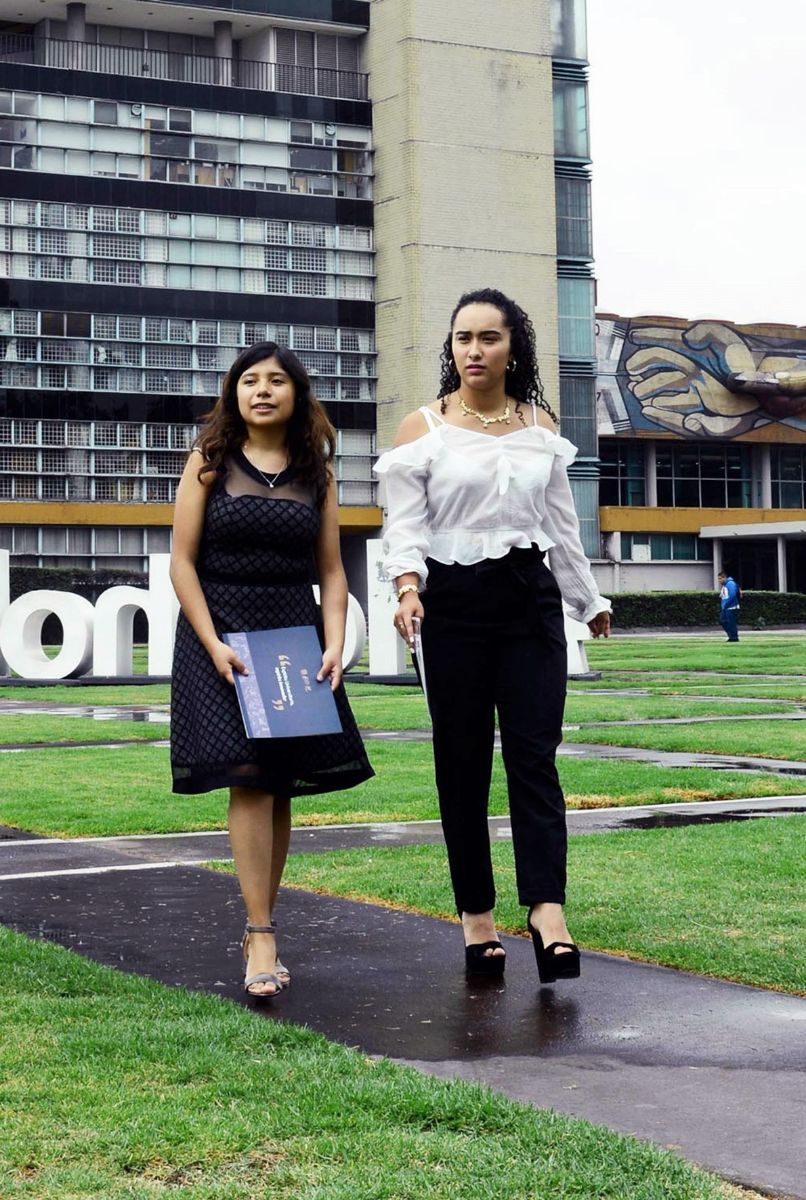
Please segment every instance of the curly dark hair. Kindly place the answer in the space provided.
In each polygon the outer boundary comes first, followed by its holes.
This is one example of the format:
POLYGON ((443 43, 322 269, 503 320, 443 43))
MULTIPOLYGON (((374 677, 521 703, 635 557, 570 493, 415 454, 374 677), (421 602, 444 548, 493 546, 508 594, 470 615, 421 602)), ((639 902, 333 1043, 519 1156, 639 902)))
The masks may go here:
POLYGON ((465 306, 471 304, 489 304, 500 310, 511 337, 511 358, 515 365, 506 372, 506 392, 519 404, 524 403, 535 404, 549 414, 554 422, 558 424, 558 418, 545 399, 537 361, 533 324, 524 310, 515 302, 497 289, 483 288, 462 294, 450 317, 450 328, 441 352, 441 373, 438 396, 443 402, 442 408, 444 413, 446 396, 459 389, 460 379, 452 354, 452 331, 457 314, 465 306))
POLYGON ((205 460, 198 474, 200 481, 207 472, 225 475, 224 459, 234 450, 241 447, 248 438, 248 429, 238 409, 237 384, 241 376, 256 363, 274 357, 292 380, 295 395, 293 412, 287 426, 287 442, 289 463, 312 489, 318 507, 322 509, 333 474, 332 464, 336 440, 335 431, 322 405, 315 397, 310 378, 304 366, 292 351, 274 342, 262 342, 246 347, 236 358, 224 379, 221 395, 212 409, 204 418, 205 425, 193 445, 205 460))

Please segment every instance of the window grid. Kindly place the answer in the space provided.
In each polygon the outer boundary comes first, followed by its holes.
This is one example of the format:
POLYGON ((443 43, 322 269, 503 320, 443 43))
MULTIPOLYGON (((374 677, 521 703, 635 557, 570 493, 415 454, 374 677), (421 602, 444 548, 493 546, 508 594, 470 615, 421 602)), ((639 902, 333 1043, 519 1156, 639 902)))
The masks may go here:
POLYGON ((659 506, 691 507, 746 508, 752 506, 752 462, 750 449, 746 446, 707 445, 709 446, 659 444, 656 451, 657 501, 659 506))
POLYGON ((772 507, 784 509, 806 509, 806 451, 802 447, 792 446, 790 447, 772 447, 771 454, 772 507))
MULTIPOLYGON (((132 503, 173 503, 187 452, 199 430, 191 425, 122 422, 36 421, 5 419, 0 424, 0 497, 7 499, 50 501, 90 501, 121 504, 132 503), (22 439, 32 443, 28 448, 19 446, 22 439)), ((377 497, 372 472, 376 436, 369 430, 350 430, 337 432, 336 477, 343 503, 374 504, 377 497)), ((47 554, 75 553, 55 549, 52 541, 47 548, 47 554)))
POLYGON ((286 292, 372 300, 374 268, 371 229, 360 227, 343 227, 264 220, 179 214, 165 225, 166 214, 138 210, 6 201, 0 215, 11 223, 0 226, 0 241, 8 247, 26 250, 4 259, 4 271, 13 278, 53 279, 134 286, 286 292), (327 273, 327 289, 323 294, 321 283, 309 284, 286 275, 286 271, 327 273), (163 221, 162 238, 148 235, 156 220, 163 221), (94 231, 89 234, 71 231, 77 226, 94 231), (123 236, 135 232, 143 236, 123 236))
POLYGON ((708 539, 702 539, 694 534, 659 534, 621 533, 621 561, 645 561, 648 554, 649 561, 713 561, 713 543, 708 539))
POLYGON ((322 399, 373 402, 375 391, 375 359, 373 331, 249 322, 218 322, 85 314, 87 337, 70 337, 68 332, 76 314, 41 314, 0 309, 0 386, 31 388, 204 395, 217 396, 225 373, 241 347, 265 340, 288 346, 304 355, 309 370, 315 374, 316 391, 322 399), (20 323, 37 335, 46 325, 50 336, 14 337, 14 332, 20 323))
MULTIPOLYGON (((291 121, 187 109, 181 123, 172 120, 170 110, 147 104, 134 123, 130 105, 123 106, 124 122, 98 121, 99 105, 71 97, 68 120, 62 96, 31 96, 25 119, 5 115, 0 123, 0 166, 52 173, 142 179, 193 185, 310 193, 371 199, 372 157, 369 128, 338 126, 336 136, 326 136, 319 122, 314 126, 317 149, 294 149, 291 121), (38 108, 47 119, 38 120, 38 108)), ((102 109, 119 111, 117 104, 109 102, 102 109)))
POLYGON ((643 506, 646 504, 644 446, 618 440, 602 439, 599 444, 600 471, 599 500, 600 504, 606 506, 643 506))

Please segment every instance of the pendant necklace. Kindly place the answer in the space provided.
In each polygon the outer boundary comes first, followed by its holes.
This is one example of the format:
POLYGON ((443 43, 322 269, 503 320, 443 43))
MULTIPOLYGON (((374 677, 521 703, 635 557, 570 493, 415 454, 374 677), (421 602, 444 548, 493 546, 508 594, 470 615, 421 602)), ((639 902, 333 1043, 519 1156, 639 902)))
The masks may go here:
POLYGON ((485 428, 492 424, 499 423, 506 423, 508 426, 511 422, 511 417, 509 404, 509 400, 507 399, 504 411, 501 415, 490 417, 484 415, 466 404, 460 392, 457 391, 456 394, 459 400, 459 404, 461 409, 465 415, 478 419, 485 428))
POLYGON ((246 453, 245 449, 242 446, 242 451, 246 459, 250 464, 261 476, 270 489, 273 489, 279 476, 287 469, 288 465, 287 459, 282 468, 271 477, 261 470, 246 453))

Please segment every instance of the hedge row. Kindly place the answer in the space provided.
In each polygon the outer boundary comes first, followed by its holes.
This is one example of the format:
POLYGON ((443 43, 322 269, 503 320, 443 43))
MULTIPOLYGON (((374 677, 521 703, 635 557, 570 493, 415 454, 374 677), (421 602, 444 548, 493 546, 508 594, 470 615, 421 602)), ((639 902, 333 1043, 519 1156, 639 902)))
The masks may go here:
MULTIPOLYGON (((658 627, 706 627, 718 624, 719 610, 719 598, 717 592, 664 592, 622 593, 612 596, 613 612, 613 624, 615 628, 658 627)), ((783 593, 768 591, 745 591, 742 595, 740 623, 748 628, 763 628, 769 626, 806 623, 806 595, 799 593, 783 593)))
MULTIPOLYGON (((12 566, 10 570, 10 591, 12 600, 30 591, 43 590, 52 590, 77 594, 94 604, 102 592, 113 586, 128 585, 144 588, 149 584, 146 573, 107 569, 94 570, 87 568, 70 567, 60 568, 43 568, 28 566, 12 566)), ((58 618, 51 615, 46 618, 42 630, 43 643, 47 645, 62 645, 62 625, 58 618)), ((134 617, 134 642, 146 642, 148 635, 147 620, 141 610, 134 617)))
POLYGON ((12 565, 10 572, 10 588, 12 600, 30 591, 39 590, 53 590, 75 593, 95 603, 99 595, 108 588, 120 585, 130 585, 147 588, 148 578, 145 573, 108 569, 97 570, 76 567, 46 568, 12 565))
MULTIPOLYGON (((663 592, 621 593, 612 598, 614 628, 653 627, 707 627, 718 623, 719 601, 717 592, 663 592)), ((11 566, 11 599, 32 590, 47 589, 71 592, 84 596, 94 604, 101 592, 110 587, 126 584, 147 588, 148 579, 144 573, 80 568, 44 568, 11 566)), ((806 623, 806 595, 798 593, 782 593, 767 591, 746 591, 742 595, 741 622, 745 627, 760 628, 767 626, 806 623)))

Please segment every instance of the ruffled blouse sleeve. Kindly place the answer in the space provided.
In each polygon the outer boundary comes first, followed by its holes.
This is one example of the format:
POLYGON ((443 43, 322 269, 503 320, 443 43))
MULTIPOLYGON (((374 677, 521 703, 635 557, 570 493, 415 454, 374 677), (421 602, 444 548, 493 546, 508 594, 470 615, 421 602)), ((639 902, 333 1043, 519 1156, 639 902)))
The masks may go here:
POLYGON ((428 571, 425 560, 428 556, 430 540, 427 494, 427 482, 430 462, 439 451, 441 443, 433 430, 412 442, 406 443, 383 454, 374 466, 374 471, 385 483, 388 515, 383 534, 384 570, 389 579, 394 579, 405 573, 414 572, 419 576, 422 586, 426 582, 428 571))
POLYGON ((554 544, 549 552, 550 567, 572 616, 580 622, 587 623, 599 612, 612 611, 610 601, 600 595, 591 571, 589 562, 581 543, 578 520, 566 468, 576 455, 576 448, 564 438, 558 438, 549 482, 545 492, 545 509, 543 528, 554 544))

